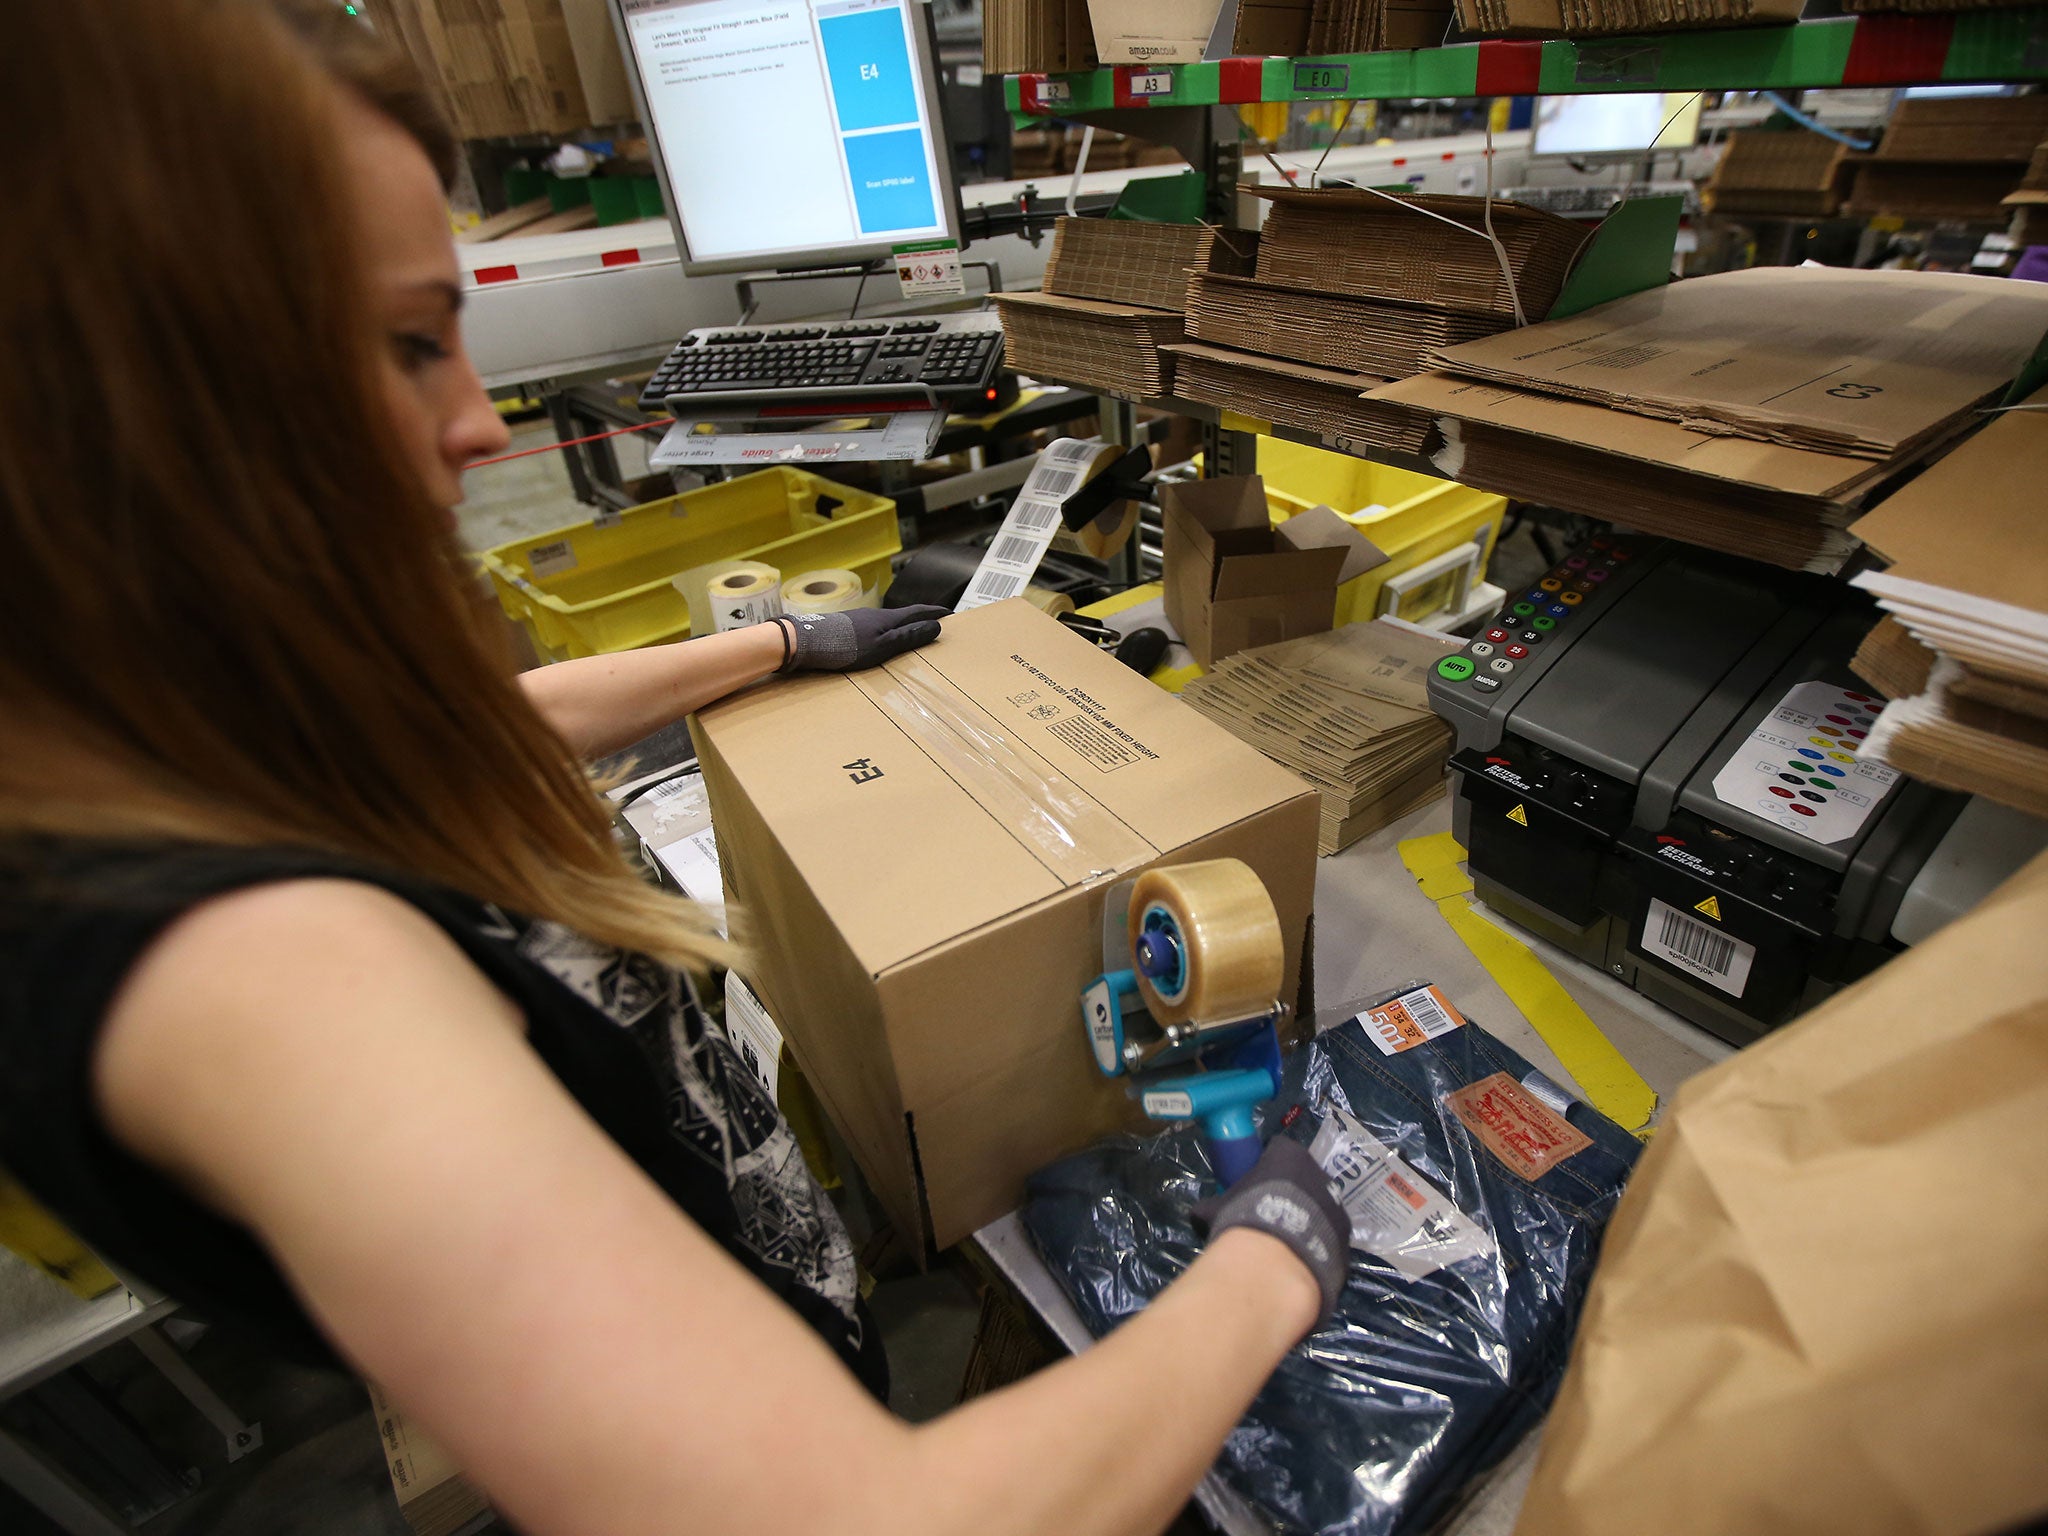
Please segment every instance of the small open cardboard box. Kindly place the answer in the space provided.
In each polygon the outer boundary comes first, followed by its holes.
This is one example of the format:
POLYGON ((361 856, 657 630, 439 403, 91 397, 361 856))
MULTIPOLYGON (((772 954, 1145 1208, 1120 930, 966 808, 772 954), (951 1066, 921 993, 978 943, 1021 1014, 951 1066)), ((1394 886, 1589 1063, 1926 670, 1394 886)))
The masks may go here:
POLYGON ((1080 993, 1103 968, 1102 926, 1112 887, 1148 867, 1236 856, 1259 873, 1276 905, 1287 953, 1281 999, 1300 1007, 1321 802, 1312 787, 1019 598, 944 619, 939 641, 868 671, 800 677, 753 689, 706 709, 691 722, 713 809, 728 900, 742 910, 755 955, 747 975, 902 1237, 914 1251, 947 1247, 1021 1203, 1026 1175, 1108 1132, 1141 1123, 1123 1082, 1099 1074, 1082 1025, 1080 993))
POLYGON ((1204 669, 1236 651, 1327 631, 1332 627, 1338 585, 1389 559, 1329 508, 1313 508, 1272 528, 1262 478, 1252 475, 1162 486, 1164 611, 1185 644, 1204 669))

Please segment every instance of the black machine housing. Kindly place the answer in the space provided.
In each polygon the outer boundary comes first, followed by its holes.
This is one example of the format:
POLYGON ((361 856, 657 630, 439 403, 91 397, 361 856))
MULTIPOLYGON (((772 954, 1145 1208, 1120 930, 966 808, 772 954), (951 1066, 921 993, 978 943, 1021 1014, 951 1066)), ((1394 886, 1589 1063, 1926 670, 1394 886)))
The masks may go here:
POLYGON ((1430 680, 1431 705, 1455 727, 1453 822, 1482 901, 1727 1040, 1744 1044, 1872 969, 1900 947, 1889 934, 1906 889, 1965 802, 1860 760, 1856 748, 1881 706, 1847 666, 1878 614, 1867 595, 1838 581, 1784 571, 1666 541, 1618 534, 1595 539, 1523 592, 1459 654, 1440 661, 1430 680))

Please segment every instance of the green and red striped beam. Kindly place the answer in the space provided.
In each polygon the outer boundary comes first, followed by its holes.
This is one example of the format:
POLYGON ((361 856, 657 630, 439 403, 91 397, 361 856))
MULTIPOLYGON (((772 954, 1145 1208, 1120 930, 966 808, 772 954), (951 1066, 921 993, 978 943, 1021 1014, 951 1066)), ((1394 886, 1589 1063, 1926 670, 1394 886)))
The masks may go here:
POLYGON ((2028 81, 2048 78, 2048 7, 2028 10, 1846 17, 1781 26, 1675 33, 1625 39, 1478 42, 1431 49, 1319 57, 1230 59, 1212 63, 1119 66, 1075 74, 1011 76, 1005 81, 1008 108, 1022 120, 1134 107, 1226 105, 1268 102, 1694 90, 1746 90, 2028 81))

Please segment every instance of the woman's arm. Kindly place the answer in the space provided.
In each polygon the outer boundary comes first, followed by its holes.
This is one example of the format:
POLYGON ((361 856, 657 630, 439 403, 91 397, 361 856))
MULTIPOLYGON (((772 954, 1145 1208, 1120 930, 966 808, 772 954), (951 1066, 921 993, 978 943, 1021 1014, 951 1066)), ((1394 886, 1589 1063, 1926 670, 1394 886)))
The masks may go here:
POLYGON ((400 900, 366 886, 322 881, 265 887, 222 898, 188 915, 145 956, 118 997, 96 1060, 98 1098, 118 1138, 258 1233, 343 1352, 421 1421, 531 1536, 673 1536, 693 1531, 1136 1536, 1165 1526, 1269 1372, 1313 1321, 1321 1298, 1311 1273, 1274 1237, 1227 1230, 1155 1304, 1084 1355, 914 1430, 873 1404, 822 1341, 679 1211, 583 1113, 525 1044, 520 1017, 430 921, 400 900))
POLYGON ((591 760, 618 751, 705 706, 776 672, 787 656, 784 626, 760 624, 681 642, 555 663, 521 673, 519 679, 533 705, 580 756, 591 760))

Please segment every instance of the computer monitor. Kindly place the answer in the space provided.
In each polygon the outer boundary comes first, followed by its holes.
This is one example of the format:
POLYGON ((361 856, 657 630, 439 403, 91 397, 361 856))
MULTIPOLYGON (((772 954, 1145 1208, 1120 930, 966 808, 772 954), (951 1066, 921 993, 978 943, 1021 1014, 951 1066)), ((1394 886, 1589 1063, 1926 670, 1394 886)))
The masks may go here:
POLYGON ((938 119, 930 21, 918 0, 612 0, 614 18, 685 265, 690 274, 834 266, 884 257, 899 243, 958 236, 959 216, 948 152, 938 119))
POLYGON ((1702 96, 1695 92, 1664 92, 1541 97, 1537 102, 1532 154, 1578 157, 1645 153, 1653 149, 1689 149, 1698 139, 1702 96))

